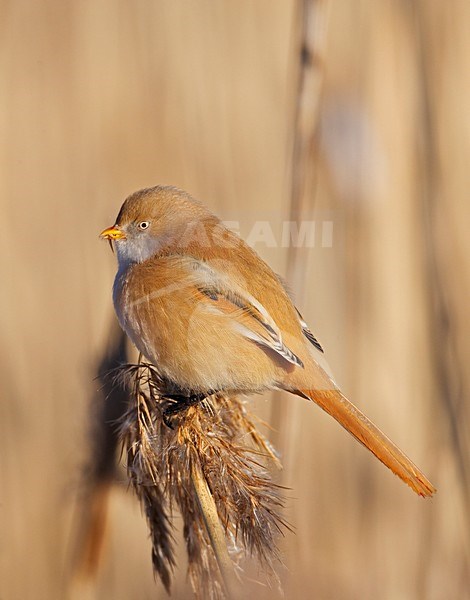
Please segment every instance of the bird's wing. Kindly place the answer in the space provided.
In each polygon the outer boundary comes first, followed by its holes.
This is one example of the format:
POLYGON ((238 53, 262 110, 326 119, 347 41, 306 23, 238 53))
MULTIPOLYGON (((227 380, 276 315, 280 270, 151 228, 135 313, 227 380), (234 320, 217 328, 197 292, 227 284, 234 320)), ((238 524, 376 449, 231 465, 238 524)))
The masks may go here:
POLYGON ((246 290, 212 266, 202 261, 188 258, 189 276, 192 284, 200 294, 200 300, 207 303, 207 309, 215 313, 228 315, 233 318, 233 326, 243 336, 271 350, 288 362, 303 368, 303 362, 296 354, 289 349, 283 341, 280 329, 264 306, 246 290))
MULTIPOLYGON (((322 353, 324 353, 324 350, 320 343, 314 335, 303 318, 299 310, 294 306, 297 313, 300 324, 302 328, 302 332, 304 336, 308 339, 313 346, 322 353)), ((294 299, 293 294, 289 287, 288 283, 286 281, 283 277, 276 273, 276 277, 279 282, 282 286, 290 298, 294 304, 294 299)))
POLYGON ((296 308, 297 313, 299 317, 300 323, 302 327, 302 331, 304 336, 322 353, 325 353, 321 345, 307 325, 298 309, 296 308))

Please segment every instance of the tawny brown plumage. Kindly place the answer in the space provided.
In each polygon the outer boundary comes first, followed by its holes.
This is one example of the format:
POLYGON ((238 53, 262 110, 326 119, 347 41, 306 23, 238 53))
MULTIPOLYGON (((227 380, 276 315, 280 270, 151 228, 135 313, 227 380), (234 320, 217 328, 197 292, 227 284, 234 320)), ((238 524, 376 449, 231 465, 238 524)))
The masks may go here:
POLYGON ((114 241, 119 263, 114 288, 114 304, 121 325, 138 349, 155 364, 162 378, 189 394, 202 394, 217 390, 229 393, 247 393, 279 388, 313 400, 335 419, 416 492, 423 496, 432 495, 435 489, 422 473, 385 435, 345 398, 322 366, 318 343, 302 320, 280 279, 259 256, 205 207, 186 193, 173 187, 158 186, 135 193, 126 200, 119 213, 115 226, 104 231, 101 236, 114 241))

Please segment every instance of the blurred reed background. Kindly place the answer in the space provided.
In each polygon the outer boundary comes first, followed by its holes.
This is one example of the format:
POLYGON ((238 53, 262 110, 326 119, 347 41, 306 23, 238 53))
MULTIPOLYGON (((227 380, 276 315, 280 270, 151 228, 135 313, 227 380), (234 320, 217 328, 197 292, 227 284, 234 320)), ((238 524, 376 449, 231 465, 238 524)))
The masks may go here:
MULTIPOLYGON (((4 600, 81 598, 122 600, 166 597, 160 582, 153 582, 148 534, 137 504, 120 471, 111 490, 103 559, 94 579, 70 582, 68 564, 73 550, 72 535, 90 443, 92 400, 99 384, 93 380, 113 323, 111 288, 115 270, 114 257, 98 239, 99 230, 112 223, 122 200, 131 191, 158 183, 174 183, 204 200, 225 220, 239 221, 242 236, 248 237, 256 220, 270 223, 276 242, 253 232, 251 238, 261 256, 290 281, 300 309, 326 349, 329 362, 345 392, 413 458, 439 488, 431 502, 416 497, 317 408, 295 397, 278 394, 253 400, 256 412, 276 426, 272 436, 286 465, 280 480, 291 488, 286 515, 297 531, 280 540, 286 567, 279 569, 288 599, 444 599, 469 597, 470 495, 469 431, 470 341, 467 308, 470 297, 468 167, 470 139, 470 3, 462 1, 338 0, 307 2, 272 0, 81 2, 3 0, 0 10, 1 293, 0 514, 0 597, 4 600), (286 248, 279 243, 282 220, 315 220, 318 234, 313 248, 286 248), (333 226, 332 244, 320 236, 324 222, 333 226)), ((173 594, 177 598, 190 598, 182 549, 173 594)), ((278 592, 251 584, 248 591, 262 598, 278 598, 278 592)))

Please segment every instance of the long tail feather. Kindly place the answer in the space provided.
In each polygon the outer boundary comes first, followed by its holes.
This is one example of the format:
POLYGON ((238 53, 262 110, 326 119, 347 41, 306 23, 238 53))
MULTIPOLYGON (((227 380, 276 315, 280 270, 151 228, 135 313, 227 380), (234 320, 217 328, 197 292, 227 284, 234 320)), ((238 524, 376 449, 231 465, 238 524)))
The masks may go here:
POLYGON ((368 449, 385 465, 406 483, 418 494, 423 497, 431 496, 436 492, 435 488, 425 476, 392 441, 388 438, 356 407, 338 390, 298 390, 297 394, 311 399, 330 415, 368 449))

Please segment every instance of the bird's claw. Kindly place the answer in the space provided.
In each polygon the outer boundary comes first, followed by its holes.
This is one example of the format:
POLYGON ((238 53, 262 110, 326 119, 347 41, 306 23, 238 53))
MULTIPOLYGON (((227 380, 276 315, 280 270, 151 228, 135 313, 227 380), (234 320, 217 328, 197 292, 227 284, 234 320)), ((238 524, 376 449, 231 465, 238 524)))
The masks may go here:
POLYGON ((165 425, 174 431, 175 427, 173 418, 185 411, 189 408, 199 403, 215 392, 210 391, 206 393, 193 394, 189 396, 179 395, 166 395, 162 398, 169 401, 164 407, 162 413, 162 418, 165 425))

